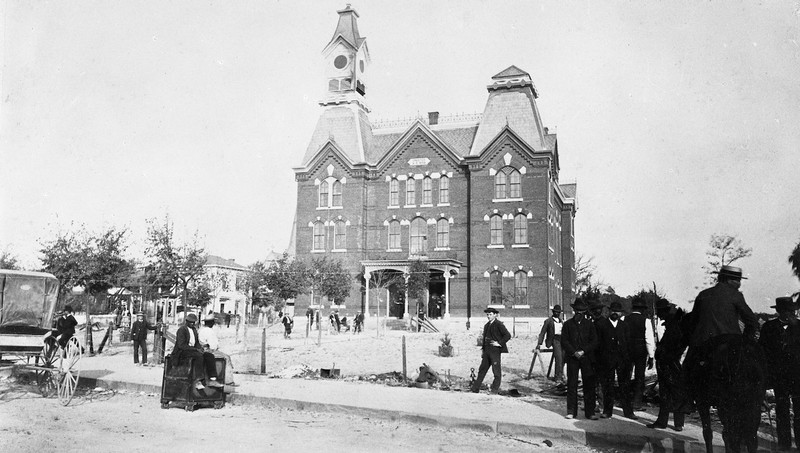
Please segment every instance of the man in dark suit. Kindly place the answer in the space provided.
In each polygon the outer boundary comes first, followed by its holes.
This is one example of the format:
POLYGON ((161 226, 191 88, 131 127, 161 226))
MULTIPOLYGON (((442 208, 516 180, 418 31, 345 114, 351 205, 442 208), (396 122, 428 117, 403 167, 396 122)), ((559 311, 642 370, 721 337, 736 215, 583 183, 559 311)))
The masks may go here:
POLYGON ((597 421, 598 417, 595 413, 596 396, 595 392, 596 382, 596 377, 592 362, 598 343, 595 326, 586 316, 588 306, 585 301, 579 298, 571 306, 574 312, 574 316, 565 322, 562 331, 562 345, 566 359, 567 369, 567 413, 566 418, 571 419, 577 417, 578 404, 577 400, 578 372, 582 375, 584 394, 584 409, 586 418, 597 421))
POLYGON ((791 450, 792 440, 792 425, 794 429, 795 443, 800 447, 800 326, 796 314, 797 306, 790 297, 778 297, 773 308, 777 309, 778 317, 767 322, 762 326, 759 342, 765 352, 770 380, 774 389, 776 404, 776 427, 779 450, 791 450), (790 420, 790 406, 794 411, 793 420, 790 420))
POLYGON ((632 312, 625 317, 629 336, 628 340, 629 344, 630 359, 633 376, 632 390, 633 394, 633 407, 640 411, 643 404, 643 397, 645 385, 645 368, 652 369, 654 364, 655 346, 655 337, 652 323, 647 315, 647 301, 640 295, 634 295, 632 302, 632 312))
POLYGON ((494 378, 490 388, 491 393, 498 394, 501 383, 501 354, 509 352, 506 343, 512 338, 504 324, 497 319, 499 312, 494 308, 489 307, 483 311, 487 314, 488 321, 485 325, 483 331, 481 344, 482 350, 482 359, 476 380, 472 383, 471 390, 474 394, 478 392, 490 366, 491 366, 494 378))
POLYGON ((563 371, 563 355, 561 343, 561 337, 563 322, 561 318, 562 310, 560 305, 554 305, 552 309, 552 315, 545 320, 538 339, 537 345, 534 351, 538 351, 543 342, 547 348, 552 348, 553 360, 555 367, 553 380, 560 382, 564 380, 563 371))
POLYGON ((598 335, 598 355, 597 359, 598 373, 603 395, 603 408, 601 418, 611 418, 615 399, 621 402, 625 418, 637 419, 633 412, 629 389, 630 363, 627 324, 621 319, 623 310, 621 303, 616 301, 610 304, 610 314, 608 318, 602 317, 594 321, 598 335), (615 377, 619 384, 619 392, 615 395, 614 389, 615 377))
POLYGON ((682 327, 684 316, 684 311, 663 298, 659 298, 656 303, 656 315, 663 321, 664 331, 657 345, 655 355, 656 367, 658 378, 658 388, 660 400, 659 411, 656 421, 647 425, 650 428, 666 429, 670 412, 673 413, 675 431, 682 431, 684 426, 685 414, 689 412, 691 403, 688 396, 688 391, 681 361, 682 356, 686 348, 686 339, 683 334, 682 327))
POLYGON ((217 375, 214 355, 210 352, 206 352, 200 342, 198 337, 198 333, 195 327, 198 318, 195 314, 191 313, 186 316, 184 325, 179 328, 176 335, 176 341, 172 356, 176 363, 189 358, 194 359, 193 363, 195 380, 195 387, 198 391, 204 389, 201 377, 206 376, 206 386, 220 388, 224 387, 221 383, 217 382, 217 375))
POLYGON ((131 338, 133 345, 133 354, 134 364, 139 365, 139 350, 141 347, 142 364, 147 364, 147 343, 146 341, 148 330, 155 330, 156 326, 149 324, 146 320, 144 313, 141 312, 136 315, 137 319, 133 324, 131 328, 131 338))
POLYGON ((687 335, 689 348, 684 364, 689 381, 697 385, 703 383, 706 375, 702 365, 713 352, 715 348, 721 344, 741 339, 742 335, 753 342, 758 328, 758 321, 739 290, 743 278, 741 268, 725 265, 718 272, 718 284, 700 292, 695 300, 693 309, 687 316, 685 335, 687 335), (740 329, 739 320, 744 324, 744 332, 740 329))
POLYGON ((55 339, 62 348, 66 348, 67 342, 75 335, 75 328, 78 324, 74 316, 74 311, 71 305, 66 305, 63 312, 56 322, 56 326, 55 339))

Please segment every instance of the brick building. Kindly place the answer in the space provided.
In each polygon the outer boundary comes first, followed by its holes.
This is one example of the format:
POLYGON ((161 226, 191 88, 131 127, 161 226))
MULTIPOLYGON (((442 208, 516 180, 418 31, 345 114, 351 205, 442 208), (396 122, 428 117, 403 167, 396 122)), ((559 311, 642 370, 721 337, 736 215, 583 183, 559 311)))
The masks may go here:
POLYGON ((366 309, 367 316, 375 314, 378 303, 382 312, 401 318, 421 307, 431 317, 468 316, 482 311, 488 304, 513 309, 516 316, 545 316, 553 305, 571 302, 574 277, 574 227, 576 184, 559 184, 558 140, 542 123, 536 101, 538 93, 529 74, 513 65, 492 76, 483 115, 440 117, 436 111, 412 121, 372 122, 366 101, 370 56, 365 37, 360 36, 357 25, 358 14, 349 5, 341 11, 333 37, 323 50, 327 91, 320 103, 321 114, 301 165, 295 168, 298 195, 293 240, 296 258, 307 260, 324 255, 343 262, 354 276, 350 297, 343 301, 320 300, 319 295, 303 295, 296 300, 297 309, 304 311, 308 305, 344 304, 348 310, 366 309), (423 260, 431 272, 427 298, 409 303, 405 294, 389 277, 407 278, 411 262, 423 260))

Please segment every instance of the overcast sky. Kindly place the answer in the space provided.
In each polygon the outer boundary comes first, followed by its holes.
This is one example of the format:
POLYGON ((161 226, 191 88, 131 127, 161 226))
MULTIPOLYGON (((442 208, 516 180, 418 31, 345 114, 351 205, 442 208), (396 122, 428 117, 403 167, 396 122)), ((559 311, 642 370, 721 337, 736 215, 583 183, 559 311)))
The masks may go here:
MULTIPOLYGON (((738 235, 754 254, 739 263, 748 277, 741 290, 756 311, 769 311, 774 298, 800 289, 786 259, 800 237, 800 42, 800 4, 796 1, 744 2, 727 1, 613 2, 455 1, 353 2, 371 54, 367 97, 372 119, 395 119, 439 111, 443 115, 482 112, 491 76, 513 64, 530 73, 539 91, 539 107, 545 125, 558 132, 562 182, 578 181, 577 252, 594 258, 601 278, 624 296, 655 283, 678 304, 690 300, 703 285, 705 253, 712 232, 738 235)), ((3 17, 0 122, 0 248, 12 251, 26 266, 38 266, 38 240, 76 223, 95 230, 114 224, 130 228, 133 252, 141 249, 148 218, 171 216, 180 235, 200 231, 209 252, 247 264, 288 246, 296 197, 293 167, 299 165, 322 107, 317 104, 324 92, 321 51, 332 36, 343 1, 80 1, 37 2, 8 0, 0 4, 3 17)))

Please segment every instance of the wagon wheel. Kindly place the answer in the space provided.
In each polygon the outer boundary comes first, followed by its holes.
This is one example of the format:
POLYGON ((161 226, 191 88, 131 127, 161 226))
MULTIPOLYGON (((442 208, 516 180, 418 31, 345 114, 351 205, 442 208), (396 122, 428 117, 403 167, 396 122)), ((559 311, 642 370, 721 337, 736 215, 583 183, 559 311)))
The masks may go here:
POLYGON ((42 396, 46 398, 53 394, 57 388, 57 384, 54 374, 57 371, 55 367, 57 358, 58 347, 54 341, 44 343, 45 344, 40 355, 36 357, 36 363, 38 368, 35 371, 37 386, 42 396))
POLYGON ((76 337, 71 337, 62 353, 58 369, 57 385, 59 402, 64 406, 68 405, 72 398, 76 389, 78 383, 80 371, 81 347, 76 337))

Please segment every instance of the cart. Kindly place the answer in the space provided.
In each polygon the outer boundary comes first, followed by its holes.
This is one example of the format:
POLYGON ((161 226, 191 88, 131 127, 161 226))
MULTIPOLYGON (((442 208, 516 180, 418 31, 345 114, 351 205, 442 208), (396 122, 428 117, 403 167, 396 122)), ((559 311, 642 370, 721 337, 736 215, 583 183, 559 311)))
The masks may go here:
POLYGON ((82 348, 76 337, 70 338, 62 348, 52 336, 53 316, 57 301, 59 283, 57 278, 50 273, 7 270, 0 269, 0 360, 0 369, 11 367, 31 371, 35 374, 37 386, 44 397, 49 397, 55 392, 60 403, 66 406, 72 400, 80 375, 80 363, 82 348))
MULTIPOLYGON (((198 390, 194 387, 195 377, 193 371, 193 358, 186 358, 179 361, 173 359, 172 354, 165 356, 160 405, 162 409, 169 409, 172 402, 179 406, 183 406, 186 411, 193 411, 199 406, 221 409, 226 401, 226 393, 224 389, 220 388, 206 387, 202 390, 198 390)), ((224 383, 226 368, 226 360, 218 356, 215 360, 218 379, 224 383)))

